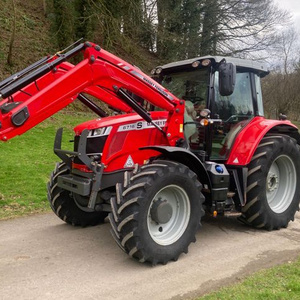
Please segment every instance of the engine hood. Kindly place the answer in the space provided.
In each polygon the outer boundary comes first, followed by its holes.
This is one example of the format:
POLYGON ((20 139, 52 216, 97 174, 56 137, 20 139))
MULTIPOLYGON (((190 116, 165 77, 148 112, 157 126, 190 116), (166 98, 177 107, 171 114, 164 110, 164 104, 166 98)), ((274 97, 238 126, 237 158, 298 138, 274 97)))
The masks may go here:
MULTIPOLYGON (((100 118, 82 123, 74 128, 74 131, 76 135, 80 135, 83 130, 86 129, 91 130, 104 127, 113 126, 118 126, 123 124, 132 123, 145 120, 142 117, 135 113, 131 113, 129 114, 119 115, 115 116, 111 116, 103 118, 100 118)), ((168 111, 156 111, 154 112, 150 112, 150 114, 153 120, 166 119, 168 115, 168 111)))

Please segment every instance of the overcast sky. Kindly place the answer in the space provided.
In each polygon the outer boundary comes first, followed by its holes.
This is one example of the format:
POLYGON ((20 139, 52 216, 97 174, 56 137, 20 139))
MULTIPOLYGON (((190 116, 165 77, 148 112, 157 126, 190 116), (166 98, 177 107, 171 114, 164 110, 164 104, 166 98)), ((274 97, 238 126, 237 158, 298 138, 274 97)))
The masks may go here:
POLYGON ((287 10, 292 14, 296 30, 300 33, 300 0, 275 0, 275 3, 280 7, 287 10))

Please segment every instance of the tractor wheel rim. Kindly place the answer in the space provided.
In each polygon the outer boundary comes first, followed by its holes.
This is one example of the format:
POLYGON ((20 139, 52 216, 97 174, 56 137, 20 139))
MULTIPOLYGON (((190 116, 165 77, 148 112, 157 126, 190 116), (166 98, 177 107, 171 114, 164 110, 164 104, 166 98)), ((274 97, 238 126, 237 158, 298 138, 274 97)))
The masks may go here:
POLYGON ((297 176, 295 166, 291 158, 285 155, 281 155, 273 162, 269 170, 266 181, 266 191, 267 201, 269 205, 273 212, 277 213, 281 213, 285 211, 289 207, 292 202, 295 192, 296 188, 297 176))
POLYGON ((184 189, 176 185, 168 185, 158 191, 152 200, 149 207, 147 219, 147 224, 149 233, 152 239, 158 244, 164 246, 170 245, 176 242, 184 233, 188 225, 190 218, 191 210, 190 205, 190 201, 188 196, 184 189), (171 214, 165 218, 165 222, 161 223, 153 219, 153 214, 151 213, 151 209, 153 212, 153 207, 157 201, 162 201, 168 204, 171 208, 171 214))

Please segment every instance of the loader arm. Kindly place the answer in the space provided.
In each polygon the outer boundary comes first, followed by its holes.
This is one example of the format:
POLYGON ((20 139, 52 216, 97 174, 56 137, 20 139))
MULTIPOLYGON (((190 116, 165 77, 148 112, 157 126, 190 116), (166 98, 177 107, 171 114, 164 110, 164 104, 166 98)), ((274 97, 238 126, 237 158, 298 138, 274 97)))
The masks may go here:
MULTIPOLYGON (((85 43, 79 45, 65 54, 54 56, 40 67, 34 69, 31 73, 23 75, 18 79, 0 86, 0 119, 0 139, 5 142, 17 135, 20 135, 73 102, 77 97, 79 93, 89 94, 106 103, 112 107, 128 113, 134 109, 120 97, 119 89, 132 92, 154 105, 169 111, 171 116, 177 106, 176 113, 183 113, 182 103, 172 94, 138 69, 94 44, 90 43, 85 43), (84 59, 75 66, 65 60, 83 51, 84 59)), ((175 121, 170 121, 171 128, 175 121)))

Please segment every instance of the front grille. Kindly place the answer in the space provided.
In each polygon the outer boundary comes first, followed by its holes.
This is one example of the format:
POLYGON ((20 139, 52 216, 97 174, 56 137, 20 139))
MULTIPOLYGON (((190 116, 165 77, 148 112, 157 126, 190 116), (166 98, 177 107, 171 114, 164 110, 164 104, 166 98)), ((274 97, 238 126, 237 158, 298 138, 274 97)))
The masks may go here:
MULTIPOLYGON (((95 155, 96 157, 98 154, 101 160, 101 155, 103 151, 106 140, 108 136, 108 135, 104 136, 97 136, 93 137, 93 136, 87 138, 86 153, 89 155, 95 155)), ((74 151, 76 152, 78 151, 78 147, 80 136, 75 136, 74 143, 74 151)), ((74 163, 81 164, 82 164, 81 160, 77 157, 74 158, 74 163)))

